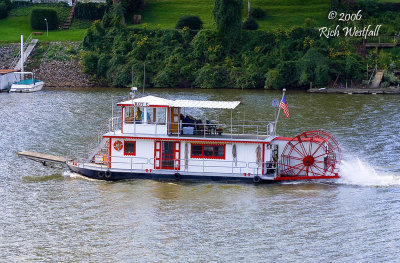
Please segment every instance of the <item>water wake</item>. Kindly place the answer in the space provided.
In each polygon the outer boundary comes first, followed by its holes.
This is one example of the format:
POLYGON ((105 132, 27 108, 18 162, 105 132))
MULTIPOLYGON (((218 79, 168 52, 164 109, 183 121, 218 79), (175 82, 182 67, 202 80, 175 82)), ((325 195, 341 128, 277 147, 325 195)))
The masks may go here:
POLYGON ((76 173, 69 171, 64 171, 62 175, 66 177, 69 177, 73 179, 81 179, 91 181, 100 181, 95 179, 94 179, 83 176, 77 173, 76 173))
POLYGON ((364 186, 400 186, 400 175, 391 174, 384 172, 378 171, 371 165, 367 163, 362 161, 358 158, 356 158, 352 160, 343 160, 339 172, 340 178, 338 182, 341 184, 355 185, 364 186))

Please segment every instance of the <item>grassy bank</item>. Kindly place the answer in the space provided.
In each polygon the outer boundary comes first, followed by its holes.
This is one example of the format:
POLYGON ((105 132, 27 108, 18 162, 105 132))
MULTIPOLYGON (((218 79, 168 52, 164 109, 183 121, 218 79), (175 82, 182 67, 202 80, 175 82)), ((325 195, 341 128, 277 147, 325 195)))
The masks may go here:
MULTIPOLYGON (((273 0, 269 1, 257 0, 251 1, 252 7, 262 7, 266 12, 266 17, 258 21, 260 30, 267 30, 279 27, 286 27, 302 25, 306 18, 311 18, 317 21, 317 25, 324 25, 327 21, 326 16, 329 11, 330 4, 330 0, 273 0)), ((204 27, 211 29, 215 28, 212 12, 214 0, 200 0, 196 1, 180 0, 163 1, 157 0, 148 0, 145 10, 141 11, 142 16, 142 24, 130 27, 141 27, 170 29, 174 28, 177 22, 180 17, 189 14, 199 15, 204 23, 204 27)), ((52 8, 56 10, 61 24, 67 19, 70 8, 64 5, 44 4, 28 6, 13 9, 7 18, 0 20, 0 42, 18 42, 21 34, 28 36, 33 31, 30 26, 30 14, 33 8, 52 8)), ((70 30, 61 30, 49 31, 49 36, 42 35, 37 37, 40 41, 50 42, 55 41, 81 41, 90 22, 81 20, 75 19, 70 30)), ((247 1, 243 1, 243 20, 247 15, 247 1)))
MULTIPOLYGON (((259 7, 265 10, 267 16, 259 21, 259 29, 272 29, 278 27, 288 27, 303 24, 306 18, 311 18, 317 21, 317 25, 323 25, 327 21, 326 17, 329 11, 330 5, 330 0, 272 0, 268 1, 262 0, 251 0, 251 7, 259 7)), ((142 16, 142 22, 146 24, 149 28, 163 28, 165 29, 174 28, 178 20, 181 16, 189 14, 198 15, 204 23, 204 28, 215 28, 212 12, 214 0, 200 0, 196 1, 180 0, 167 1, 151 0, 147 0, 147 5, 145 10, 141 12, 142 16)), ((243 1, 243 18, 247 16, 247 1, 243 1)), ((135 27, 143 27, 143 25, 139 25, 135 27)))
POLYGON ((30 25, 30 17, 31 11, 35 8, 48 8, 56 10, 59 18, 60 24, 64 23, 69 15, 70 9, 68 6, 56 4, 41 4, 39 5, 35 5, 25 6, 13 9, 11 11, 8 17, 0 20, 0 42, 19 42, 21 34, 27 37, 34 31, 44 32, 42 36, 34 36, 42 42, 67 41, 81 41, 86 32, 86 30, 90 25, 89 21, 75 19, 70 30, 50 30, 47 38, 46 31, 33 30, 30 25))

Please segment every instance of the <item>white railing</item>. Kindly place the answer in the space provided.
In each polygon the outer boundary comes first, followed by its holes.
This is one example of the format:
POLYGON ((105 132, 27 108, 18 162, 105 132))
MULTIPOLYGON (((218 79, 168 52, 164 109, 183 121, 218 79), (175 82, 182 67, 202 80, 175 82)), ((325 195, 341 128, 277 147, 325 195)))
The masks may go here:
MULTIPOLYGON (((274 122, 254 121, 248 121, 244 122, 238 119, 234 124, 228 124, 215 122, 205 123, 180 123, 179 125, 178 132, 171 132, 171 125, 169 125, 169 133, 178 137, 189 135, 195 135, 203 137, 208 137, 211 135, 228 135, 232 138, 248 135, 255 135, 256 139, 260 139, 261 136, 268 136, 273 134, 274 122), (183 134, 183 129, 186 127, 193 127, 193 134, 183 134)), ((158 130, 161 126, 166 127, 166 123, 153 123, 155 122, 143 123, 138 121, 134 122, 129 122, 123 121, 124 129, 124 133, 138 135, 155 135, 160 134, 158 130), (146 126, 148 129, 144 130, 140 129, 146 126)))
MULTIPOLYGON (((115 170, 129 172, 134 172, 140 170, 151 169, 159 171, 174 172, 192 172, 211 173, 216 174, 214 173, 240 174, 245 172, 248 173, 250 168, 251 174, 261 175, 263 171, 265 176, 267 174, 275 173, 277 168, 276 163, 270 162, 251 162, 237 161, 215 160, 200 159, 196 160, 192 159, 187 160, 183 159, 172 159, 169 161, 173 161, 173 165, 170 169, 154 168, 155 158, 150 158, 131 156, 111 156, 113 168, 111 170, 115 170), (116 168, 115 166, 121 166, 116 168)), ((67 156, 67 160, 78 162, 80 167, 85 168, 94 168, 97 170, 103 171, 110 170, 110 156, 105 154, 106 161, 102 163, 88 163, 83 159, 71 159, 71 156, 67 156)))
MULTIPOLYGON (((20 60, 22 64, 23 63, 22 60, 26 61, 25 55, 25 51, 31 42, 32 40, 32 33, 31 33, 26 40, 25 40, 23 44, 24 58, 22 59, 20 55, 21 55, 21 52, 18 52, 14 57, 12 62, 11 63, 11 68, 15 69, 18 65, 18 63, 20 60)), ((21 64, 20 67, 21 69, 21 64)))

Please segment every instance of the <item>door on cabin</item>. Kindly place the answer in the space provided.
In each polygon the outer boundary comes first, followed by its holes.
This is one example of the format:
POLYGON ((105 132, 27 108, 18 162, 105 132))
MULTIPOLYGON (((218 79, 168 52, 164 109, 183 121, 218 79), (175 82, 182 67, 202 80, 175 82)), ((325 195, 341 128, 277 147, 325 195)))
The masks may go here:
POLYGON ((175 107, 171 107, 170 109, 171 123, 171 133, 174 134, 179 134, 180 132, 180 108, 175 107))
POLYGON ((155 145, 154 166, 155 169, 171 169, 179 170, 180 168, 180 142, 162 141, 155 141, 155 145))

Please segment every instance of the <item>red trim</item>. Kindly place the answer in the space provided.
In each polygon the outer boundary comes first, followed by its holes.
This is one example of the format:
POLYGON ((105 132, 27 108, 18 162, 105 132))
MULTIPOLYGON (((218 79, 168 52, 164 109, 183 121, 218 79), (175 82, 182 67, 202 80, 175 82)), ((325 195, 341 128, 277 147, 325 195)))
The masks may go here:
POLYGON ((122 107, 121 116, 121 133, 123 133, 123 129, 124 115, 124 109, 125 111, 124 107, 122 107))
POLYGON ((181 146, 181 142, 174 142, 174 169, 176 170, 180 170, 180 158, 181 146), (176 168, 175 166, 175 161, 177 164, 176 168), (177 158, 176 155, 176 154, 178 154, 177 158), (177 146, 179 147, 176 147, 177 146), (176 149, 177 148, 179 149, 176 149))
POLYGON ((204 159, 225 159, 226 157, 226 145, 221 145, 203 144, 191 144, 191 158, 204 159), (215 146, 220 146, 224 147, 224 155, 222 156, 215 156, 215 146), (205 156, 204 153, 204 148, 205 146, 209 146, 213 147, 213 155, 211 156, 205 156), (202 146, 202 154, 201 156, 199 155, 194 156, 193 153, 193 146, 202 146))
MULTIPOLYGON (((170 107, 166 105, 149 105, 145 107, 156 107, 165 108, 170 107)), ((132 104, 117 104, 117 106, 126 107, 132 107, 132 104)))
POLYGON ((161 167, 161 152, 162 142, 160 141, 155 141, 154 144, 154 169, 160 169, 161 167), (159 157, 157 159, 156 153, 157 155, 157 151, 159 153, 159 157), (157 143, 159 143, 159 147, 157 147, 157 143), (157 166, 157 162, 158 160, 158 164, 157 166))
POLYGON ((271 141, 278 140, 289 141, 293 139, 292 137, 276 137, 271 141))
POLYGON ((263 144, 262 151, 262 175, 264 175, 265 160, 265 144, 263 144))
POLYGON ((110 138, 109 141, 109 155, 108 164, 108 168, 111 168, 111 157, 112 153, 111 155, 112 151, 112 147, 111 149, 112 145, 112 138, 110 138))
POLYGON ((243 141, 223 140, 209 140, 201 139, 181 138, 170 138, 150 137, 142 137, 122 136, 102 136, 105 138, 126 138, 136 140, 153 140, 172 141, 178 141, 185 142, 183 141, 194 142, 213 143, 247 143, 266 144, 270 144, 270 142, 264 141, 243 141))
POLYGON ((169 112, 170 110, 168 106, 167 111, 167 123, 166 121, 167 129, 167 136, 169 133, 169 112))
POLYGON ((136 141, 124 141, 124 155, 135 156, 136 154, 136 141), (126 143, 134 143, 135 147, 134 148, 134 153, 127 153, 126 150, 126 143))

